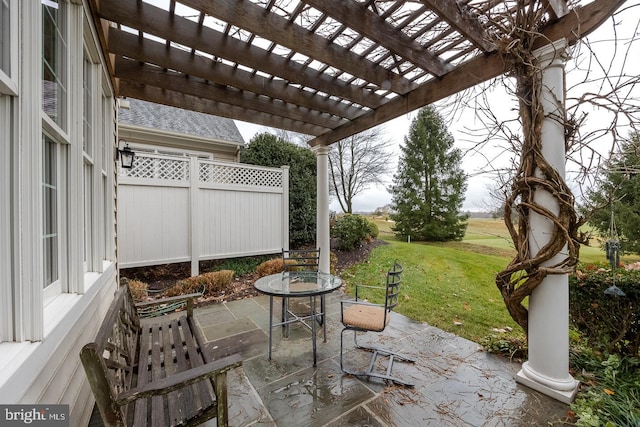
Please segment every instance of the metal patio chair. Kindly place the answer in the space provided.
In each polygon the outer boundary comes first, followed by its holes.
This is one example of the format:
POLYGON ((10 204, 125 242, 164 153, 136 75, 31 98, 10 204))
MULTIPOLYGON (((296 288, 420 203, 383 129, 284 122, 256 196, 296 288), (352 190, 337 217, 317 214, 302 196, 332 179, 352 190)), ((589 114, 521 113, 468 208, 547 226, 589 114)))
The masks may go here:
MULTIPOLYGON (((283 268, 285 272, 306 271, 319 271, 320 248, 314 249, 299 249, 295 250, 282 248, 283 268)), ((325 311, 325 298, 323 294, 320 298, 321 316, 318 317, 318 321, 323 327, 324 340, 326 341, 326 325, 324 321, 325 311)), ((282 322, 285 322, 289 311, 289 307, 288 298, 282 298, 282 322)), ((288 323, 282 326, 285 328, 285 336, 288 336, 288 323)))
POLYGON ((391 375, 394 361, 400 361, 414 363, 414 359, 380 348, 361 345, 357 342, 357 332, 383 332, 389 323, 391 312, 397 304, 403 267, 395 261, 392 269, 386 273, 386 286, 356 285, 356 300, 341 300, 341 320, 343 327, 341 334, 340 359, 341 370, 345 373, 357 376, 375 377, 390 382, 411 387, 415 385, 391 375), (357 371, 345 368, 344 361, 344 331, 353 331, 355 346, 359 349, 371 351, 372 355, 368 367, 362 371, 357 371), (384 304, 372 304, 359 298, 358 291, 362 288, 366 288, 385 293, 384 304), (378 357, 388 357, 387 365, 384 373, 375 370, 378 357))

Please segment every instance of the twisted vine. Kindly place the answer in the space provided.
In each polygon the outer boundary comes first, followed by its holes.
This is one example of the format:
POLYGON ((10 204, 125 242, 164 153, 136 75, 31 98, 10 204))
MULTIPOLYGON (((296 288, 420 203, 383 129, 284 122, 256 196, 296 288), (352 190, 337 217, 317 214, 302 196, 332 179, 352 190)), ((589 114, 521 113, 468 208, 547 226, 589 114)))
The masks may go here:
MULTIPOLYGON (((517 252, 515 256, 505 269, 497 274, 496 283, 511 316, 528 334, 528 311, 523 302, 543 281, 548 275, 566 274, 572 271, 577 263, 580 243, 584 240, 578 230, 585 220, 577 218, 572 193, 561 175, 547 162, 542 153, 541 131, 544 114, 541 98, 542 89, 541 70, 533 53, 533 44, 540 36, 537 26, 542 22, 544 10, 538 1, 538 7, 519 7, 512 25, 508 42, 498 43, 504 58, 510 63, 517 84, 516 88, 523 133, 520 163, 514 176, 504 209, 505 222, 517 252), (534 254, 530 249, 531 229, 529 219, 535 212, 553 223, 553 231, 547 243, 534 254), (557 214, 536 201, 535 193, 542 191, 549 193, 557 202, 559 208, 557 214), (511 221, 517 216, 517 226, 511 221)), ((561 119, 566 128, 570 128, 563 115, 561 119)))

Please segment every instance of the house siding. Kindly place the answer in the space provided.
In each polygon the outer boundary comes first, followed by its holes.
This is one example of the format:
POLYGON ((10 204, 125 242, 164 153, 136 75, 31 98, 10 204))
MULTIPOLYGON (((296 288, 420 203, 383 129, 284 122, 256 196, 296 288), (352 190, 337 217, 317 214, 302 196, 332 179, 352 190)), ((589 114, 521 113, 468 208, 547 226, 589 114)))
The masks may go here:
POLYGON ((63 76, 68 84, 64 106, 65 119, 55 120, 43 113, 42 22, 43 5, 39 2, 9 1, 11 37, 0 39, 11 52, 12 69, 8 72, 0 71, 0 233, 0 404, 69 404, 71 426, 87 425, 94 403, 79 356, 82 346, 93 340, 117 288, 118 276, 116 260, 115 223, 116 172, 114 155, 116 144, 116 106, 110 81, 96 40, 93 21, 83 3, 60 0, 47 1, 47 5, 63 15, 63 31, 67 41, 63 76), (62 158, 56 183, 59 228, 57 232, 60 270, 57 293, 45 301, 43 286, 43 219, 45 212, 43 173, 43 138, 45 134, 54 141, 62 158), (83 64, 88 60, 95 91, 92 105, 94 121, 92 131, 94 145, 89 160, 83 152, 83 64), (89 225, 83 211, 88 205, 93 214, 89 225), (82 173, 90 167, 92 173, 82 173))

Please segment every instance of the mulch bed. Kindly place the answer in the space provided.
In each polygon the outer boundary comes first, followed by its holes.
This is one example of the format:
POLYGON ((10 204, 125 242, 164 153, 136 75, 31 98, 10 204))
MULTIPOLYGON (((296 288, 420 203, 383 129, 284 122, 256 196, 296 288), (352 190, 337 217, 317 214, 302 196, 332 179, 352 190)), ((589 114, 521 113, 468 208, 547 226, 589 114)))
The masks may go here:
MULTIPOLYGON (((190 276, 191 266, 190 262, 144 267, 139 267, 120 270, 121 277, 139 280, 147 284, 149 289, 153 291, 160 291, 171 287, 178 281, 190 276)), ((235 277, 232 283, 224 290, 217 294, 200 299, 196 304, 201 306, 209 304, 248 298, 260 295, 252 285, 258 279, 256 272, 235 277)), ((366 260, 371 250, 378 246, 386 244, 383 240, 378 239, 368 242, 351 251, 332 250, 337 258, 336 270, 337 274, 353 265, 366 260)), ((219 261, 201 262, 200 271, 210 271, 219 261)))

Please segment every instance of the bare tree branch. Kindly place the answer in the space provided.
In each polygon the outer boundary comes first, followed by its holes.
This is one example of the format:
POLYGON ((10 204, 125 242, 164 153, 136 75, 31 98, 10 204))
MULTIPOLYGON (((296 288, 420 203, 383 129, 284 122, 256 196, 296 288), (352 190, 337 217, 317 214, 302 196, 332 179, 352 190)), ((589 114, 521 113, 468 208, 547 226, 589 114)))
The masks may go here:
POLYGON ((391 160, 392 156, 390 149, 392 142, 384 133, 384 128, 377 127, 334 143, 329 154, 330 176, 331 181, 330 190, 332 195, 336 197, 344 213, 353 213, 353 200, 357 195, 362 193, 373 185, 384 183, 392 168, 391 160))

